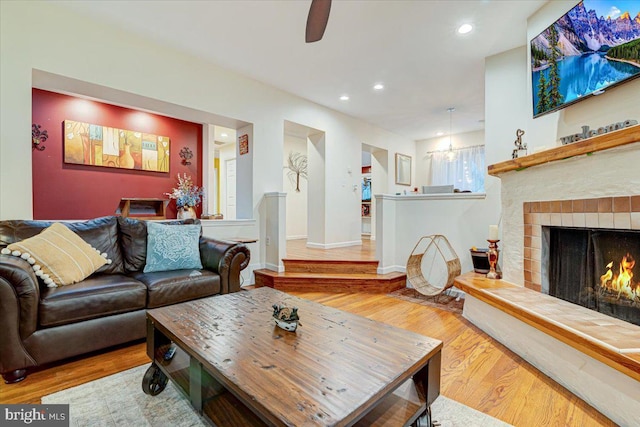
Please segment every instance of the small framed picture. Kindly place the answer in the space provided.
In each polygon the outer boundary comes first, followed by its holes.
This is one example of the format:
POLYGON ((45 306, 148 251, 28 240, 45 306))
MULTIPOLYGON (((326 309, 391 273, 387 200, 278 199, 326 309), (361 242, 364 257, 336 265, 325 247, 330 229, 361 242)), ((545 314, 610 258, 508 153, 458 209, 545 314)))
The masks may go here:
POLYGON ((248 154, 249 152, 248 136, 249 135, 245 134, 239 137, 239 154, 241 155, 248 154))
POLYGON ((404 185, 411 186, 411 173, 412 159, 410 156, 397 153, 395 155, 395 183, 399 185, 404 185))

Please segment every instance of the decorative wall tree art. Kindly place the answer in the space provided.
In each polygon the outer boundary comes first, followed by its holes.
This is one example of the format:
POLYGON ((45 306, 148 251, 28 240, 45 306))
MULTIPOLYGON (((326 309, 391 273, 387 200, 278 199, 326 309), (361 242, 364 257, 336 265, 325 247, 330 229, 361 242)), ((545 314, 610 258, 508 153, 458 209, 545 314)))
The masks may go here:
POLYGON ((300 177, 307 179, 307 156, 303 154, 296 152, 290 152, 288 158, 288 164, 284 168, 289 170, 288 177, 292 185, 295 183, 295 191, 300 193, 300 177))
POLYGON ((64 120, 64 163, 120 168, 169 173, 170 143, 169 137, 97 125, 69 120, 64 120))

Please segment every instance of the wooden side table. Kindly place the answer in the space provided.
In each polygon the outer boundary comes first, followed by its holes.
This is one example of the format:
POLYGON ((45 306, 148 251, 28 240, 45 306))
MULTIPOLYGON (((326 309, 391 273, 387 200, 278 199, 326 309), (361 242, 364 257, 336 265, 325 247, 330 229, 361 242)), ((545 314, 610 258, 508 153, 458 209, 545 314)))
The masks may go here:
POLYGON ((123 217, 129 217, 146 220, 151 220, 166 219, 166 209, 170 200, 155 198, 122 198, 117 209, 116 209, 115 214, 123 217))

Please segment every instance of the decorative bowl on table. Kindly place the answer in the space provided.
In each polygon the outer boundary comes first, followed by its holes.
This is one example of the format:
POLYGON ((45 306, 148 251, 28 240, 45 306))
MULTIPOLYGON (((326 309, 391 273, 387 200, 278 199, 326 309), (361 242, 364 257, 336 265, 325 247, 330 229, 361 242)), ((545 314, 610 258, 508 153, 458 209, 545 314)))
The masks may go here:
POLYGON ((273 317, 277 326, 286 331, 293 332, 297 329, 299 322, 298 311, 297 313, 298 307, 289 307, 283 304, 273 304, 273 317))

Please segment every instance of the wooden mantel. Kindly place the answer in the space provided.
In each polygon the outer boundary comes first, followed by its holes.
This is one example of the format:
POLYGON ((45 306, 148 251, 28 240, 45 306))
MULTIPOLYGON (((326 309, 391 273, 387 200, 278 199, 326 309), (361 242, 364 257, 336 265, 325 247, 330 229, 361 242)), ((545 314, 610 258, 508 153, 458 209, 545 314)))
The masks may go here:
POLYGON ((519 158, 498 163, 488 166, 488 171, 489 175, 496 176, 511 171, 517 170, 579 155, 587 154, 620 146, 636 142, 640 142, 640 125, 635 125, 630 127, 596 136, 591 138, 546 150, 519 158))

